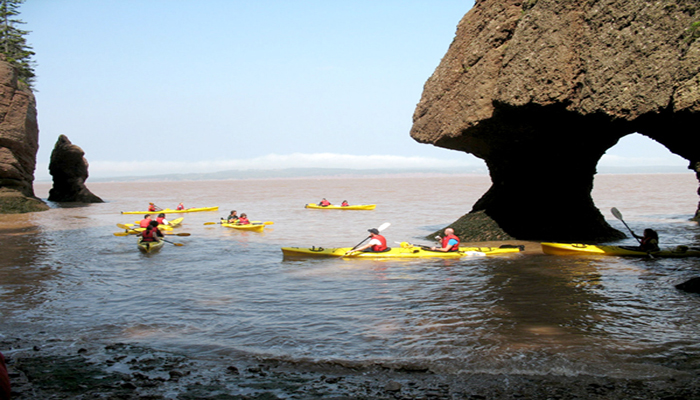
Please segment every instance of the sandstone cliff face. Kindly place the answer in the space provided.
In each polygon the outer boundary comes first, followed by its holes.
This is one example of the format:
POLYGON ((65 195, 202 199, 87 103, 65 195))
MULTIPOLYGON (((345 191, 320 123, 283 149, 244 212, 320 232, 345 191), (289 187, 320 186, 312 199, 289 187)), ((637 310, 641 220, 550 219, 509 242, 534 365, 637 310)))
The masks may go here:
POLYGON ((0 61, 0 213, 12 213, 48 210, 48 206, 35 197, 33 189, 34 173, 38 148, 38 132, 37 115, 35 99, 30 89, 17 81, 17 75, 13 67, 5 61, 0 61))
POLYGON ((84 156, 84 152, 79 146, 72 144, 68 138, 64 135, 60 135, 52 152, 49 168, 50 173, 53 178, 53 186, 49 193, 48 200, 58 202, 102 203, 102 199, 90 192, 84 184, 88 177, 88 163, 84 156))
POLYGON ((491 189, 474 205, 472 213, 483 211, 497 222, 504 231, 518 239, 547 240, 604 240, 623 236, 607 224, 590 197, 597 163, 602 155, 622 137, 637 132, 652 138, 687 160, 691 169, 700 163, 700 41, 685 41, 687 29, 700 18, 700 3, 696 0, 651 1, 647 0, 480 0, 461 20, 454 40, 439 66, 427 82, 420 102, 415 111, 411 136, 417 141, 473 154, 485 160, 493 181, 491 189))

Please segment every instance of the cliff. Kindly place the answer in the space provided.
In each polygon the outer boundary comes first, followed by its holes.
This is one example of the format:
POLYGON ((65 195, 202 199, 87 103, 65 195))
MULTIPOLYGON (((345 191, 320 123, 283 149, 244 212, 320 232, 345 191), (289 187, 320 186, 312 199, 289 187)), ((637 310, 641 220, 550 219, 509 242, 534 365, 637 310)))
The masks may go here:
POLYGON ((630 0, 571 1, 565 0, 477 0, 475 6, 460 20, 455 38, 435 72, 428 80, 414 114, 411 136, 419 142, 473 154, 486 162, 493 182, 492 187, 455 226, 467 240, 473 232, 468 232, 465 225, 472 216, 487 214, 510 237, 527 240, 596 241, 623 237, 622 233, 610 227, 592 201, 591 192, 597 163, 605 152, 623 137, 636 132, 652 138, 688 161, 691 170, 700 164, 700 40, 690 40, 688 30, 693 22, 700 20, 700 4, 695 0, 674 0, 664 1, 630 0))
POLYGON ((34 173, 38 148, 38 129, 36 105, 34 96, 30 89, 17 80, 17 74, 14 68, 7 62, 0 60, 0 213, 13 213, 39 211, 48 210, 48 206, 35 197, 33 189, 34 173))

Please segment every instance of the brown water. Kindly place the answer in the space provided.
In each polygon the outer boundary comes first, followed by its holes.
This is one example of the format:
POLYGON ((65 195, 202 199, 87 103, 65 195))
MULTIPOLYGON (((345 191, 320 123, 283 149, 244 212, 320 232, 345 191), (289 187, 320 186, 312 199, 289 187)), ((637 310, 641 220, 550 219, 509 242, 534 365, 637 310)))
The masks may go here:
MULTIPOLYGON (((698 259, 647 259, 604 257, 558 257, 541 254, 536 243, 528 243, 527 253, 494 257, 470 257, 459 260, 283 260, 280 246, 353 246, 366 236, 367 229, 388 222, 392 224, 384 233, 389 241, 429 242, 421 238, 464 215, 491 184, 488 176, 416 177, 349 178, 89 184, 91 190, 108 202, 84 207, 56 207, 45 213, 0 216, 0 293, 3 336, 46 335, 60 340, 134 342, 204 358, 247 359, 256 356, 269 359, 317 361, 331 360, 363 364, 404 362, 426 366, 438 371, 576 375, 582 373, 621 376, 665 376, 699 367, 700 351, 697 329, 700 318, 700 297, 677 291, 672 285, 698 275, 698 259), (173 207, 182 200, 188 207, 219 206, 219 212, 187 213, 180 232, 192 233, 189 237, 169 236, 183 247, 167 245, 159 253, 147 255, 137 251, 134 237, 115 237, 116 224, 133 222, 141 216, 120 215, 120 211, 143 209, 150 200, 163 207, 173 207), (275 221, 264 233, 244 232, 204 223, 217 221, 232 209, 247 213, 252 220, 275 221), (375 211, 306 210, 303 206, 324 197, 337 204, 346 199, 352 204, 378 204, 375 211)), ((610 215, 609 209, 617 206, 635 231, 651 226, 660 232, 662 244, 700 244, 700 227, 689 220, 698 202, 696 177, 690 173, 679 175, 604 175, 596 177, 594 199, 612 225, 625 232, 624 226, 610 215)), ((36 185, 37 195, 45 199, 49 185, 36 185)))

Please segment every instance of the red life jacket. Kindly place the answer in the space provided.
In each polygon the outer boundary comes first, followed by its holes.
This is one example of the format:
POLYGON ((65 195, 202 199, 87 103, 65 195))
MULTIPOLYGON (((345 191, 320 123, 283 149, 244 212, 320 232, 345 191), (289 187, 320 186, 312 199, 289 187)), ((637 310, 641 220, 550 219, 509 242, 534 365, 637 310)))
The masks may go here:
POLYGON ((181 204, 177 206, 176 210, 184 210, 184 205, 181 204))
POLYGON ((320 203, 320 206, 328 206, 332 204, 330 202, 326 200, 322 200, 320 203))
POLYGON ((166 218, 162 217, 159 217, 155 220, 157 221, 159 225, 163 224, 163 220, 166 218))
POLYGON ((152 220, 147 218, 142 220, 141 220, 139 224, 141 228, 145 228, 149 226, 151 221, 152 220))
POLYGON ((245 225, 250 224, 249 220, 246 218, 239 218, 236 223, 240 225, 245 225))
POLYGON ((387 244, 386 240, 383 236, 379 235, 375 235, 372 239, 376 239, 380 241, 382 245, 376 245, 372 246, 372 251, 376 252, 380 252, 386 250, 387 248, 387 244))
POLYGON ((155 205, 149 205, 148 210, 149 211, 156 211, 156 209, 155 205))
POLYGON ((156 240, 155 229, 147 229, 142 232, 142 241, 149 242, 155 242, 156 240))
POLYGON ((442 239, 442 248, 445 248, 448 244, 448 242, 452 239, 454 239, 458 242, 447 251, 451 252, 459 250, 459 246, 460 240, 458 237, 453 234, 447 236, 442 239))

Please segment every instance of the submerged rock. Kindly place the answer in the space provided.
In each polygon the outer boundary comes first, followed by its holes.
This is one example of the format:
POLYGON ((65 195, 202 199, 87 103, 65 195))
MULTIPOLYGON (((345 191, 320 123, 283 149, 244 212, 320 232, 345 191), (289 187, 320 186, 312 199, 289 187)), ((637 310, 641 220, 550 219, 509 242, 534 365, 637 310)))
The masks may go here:
POLYGON ((700 277, 694 277, 696 278, 689 279, 689 280, 679 284, 675 285, 675 288, 691 293, 700 293, 700 277))
POLYGON ((84 185, 88 177, 88 163, 84 156, 84 151, 79 147, 71 143, 69 139, 64 135, 60 135, 52 152, 49 168, 50 172, 53 177, 53 186, 49 193, 48 201, 63 202, 100 203, 104 201, 94 194, 84 185))
POLYGON ((640 0, 611 0, 591 2, 560 0, 477 0, 475 5, 459 23, 455 39, 440 64, 427 82, 414 114, 411 135, 416 141, 472 154, 484 160, 490 171, 492 186, 474 206, 471 213, 483 211, 510 236, 521 240, 592 241, 621 238, 625 235, 609 226, 591 198, 596 167, 602 156, 623 137, 636 132, 655 140, 688 161, 693 168, 700 159, 700 135, 696 134, 700 121, 700 42, 688 33, 693 23, 700 20, 700 11, 696 0, 674 0, 659 2, 640 0))

